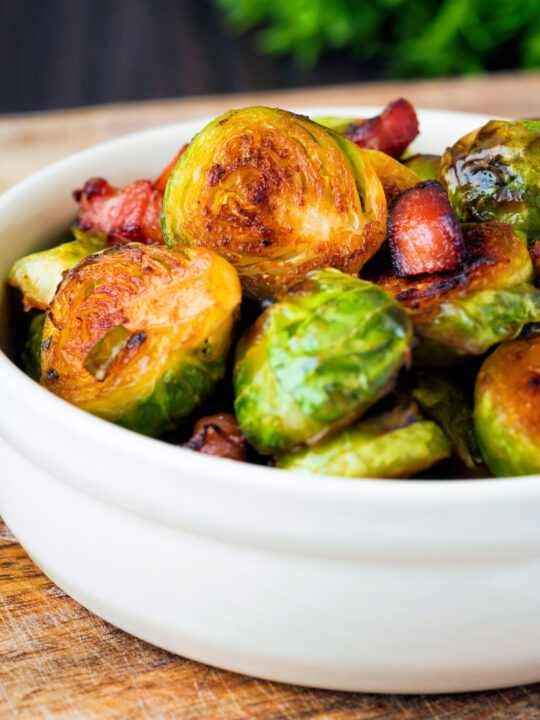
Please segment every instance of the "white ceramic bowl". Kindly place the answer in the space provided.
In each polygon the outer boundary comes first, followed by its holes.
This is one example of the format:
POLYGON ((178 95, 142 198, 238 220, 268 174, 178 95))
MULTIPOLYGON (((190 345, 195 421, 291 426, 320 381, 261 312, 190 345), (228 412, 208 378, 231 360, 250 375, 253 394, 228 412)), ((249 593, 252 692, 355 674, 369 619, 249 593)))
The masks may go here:
MULTIPOLYGON (((4 354, 0 354, 0 513, 39 566, 62 588, 89 609, 127 631, 167 649, 218 666, 271 679, 337 689, 392 692, 429 692, 474 690, 540 680, 540 477, 473 481, 377 481, 308 476, 208 457, 134 434, 73 408, 26 377, 4 354)), ((203 121, 166 126, 113 141, 69 157, 20 183, 0 198, 0 272, 4 277, 15 258, 54 241, 66 229, 76 210, 69 193, 92 175, 103 175, 116 184, 156 175, 183 142, 190 139, 203 121)), ((415 147, 434 153, 485 121, 486 117, 425 110, 420 113, 422 134, 415 147)), ((302 110, 311 114, 371 115, 377 108, 322 108, 302 110)), ((0 342, 9 354, 9 313, 4 295, 1 307, 0 342)))

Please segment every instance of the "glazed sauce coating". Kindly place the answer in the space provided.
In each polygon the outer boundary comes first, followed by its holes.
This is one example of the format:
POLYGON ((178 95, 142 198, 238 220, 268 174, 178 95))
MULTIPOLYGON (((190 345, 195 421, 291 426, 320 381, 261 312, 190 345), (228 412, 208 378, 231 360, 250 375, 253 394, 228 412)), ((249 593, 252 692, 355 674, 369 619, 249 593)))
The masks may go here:
POLYGON ((371 165, 358 155, 353 144, 349 148, 363 174, 362 184, 356 182, 351 163, 335 136, 306 118, 283 111, 266 108, 249 108, 239 111, 232 111, 208 127, 194 139, 169 182, 165 199, 163 220, 168 242, 209 247, 223 256, 238 269, 244 288, 257 297, 270 297, 288 282, 316 268, 335 267, 353 275, 377 251, 384 237, 386 205, 383 189, 371 165))

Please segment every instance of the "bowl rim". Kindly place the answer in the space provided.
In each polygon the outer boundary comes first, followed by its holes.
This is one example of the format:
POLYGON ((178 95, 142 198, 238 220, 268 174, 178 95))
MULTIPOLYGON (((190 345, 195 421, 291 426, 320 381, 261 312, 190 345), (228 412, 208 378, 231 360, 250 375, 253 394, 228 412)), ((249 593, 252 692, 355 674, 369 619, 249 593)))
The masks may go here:
MULTIPOLYGON (((357 499, 368 495, 373 501, 385 503, 450 500, 468 502, 472 500, 538 497, 540 489, 540 475, 469 479, 382 480, 375 478, 349 478, 327 475, 314 475, 251 464, 245 464, 200 454, 120 427, 69 404, 33 381, 0 349, 0 383, 16 403, 17 393, 33 406, 39 406, 51 421, 60 425, 67 423, 94 444, 112 440, 120 453, 128 453, 134 457, 154 460, 157 468, 161 462, 174 466, 183 473, 188 472, 194 477, 203 478, 209 475, 219 476, 219 480, 237 487, 263 488, 272 493, 285 494, 298 491, 321 498, 357 499)), ((91 146, 52 163, 20 181, 0 196, 0 217, 9 211, 11 203, 48 179, 54 177, 99 153, 131 145, 140 140, 151 142, 152 138, 174 130, 185 134, 199 130, 209 118, 205 116, 187 121, 182 121, 135 132, 91 146)), ((312 115, 357 115, 380 112, 381 107, 352 105, 301 108, 296 111, 312 115)), ((493 117, 477 113, 417 108, 420 117, 437 119, 458 116, 483 123, 493 117)), ((129 484, 125 483, 124 489, 129 493, 129 484)))

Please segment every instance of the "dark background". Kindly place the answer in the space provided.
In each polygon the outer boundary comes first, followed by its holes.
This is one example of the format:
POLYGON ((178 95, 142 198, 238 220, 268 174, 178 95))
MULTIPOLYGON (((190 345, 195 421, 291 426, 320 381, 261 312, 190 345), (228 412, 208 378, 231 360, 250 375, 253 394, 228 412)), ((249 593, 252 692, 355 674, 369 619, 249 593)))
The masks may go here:
POLYGON ((302 69, 290 58, 258 54, 252 34, 237 37, 227 29, 221 13, 211 0, 0 0, 0 113, 22 112, 114 102, 262 89, 273 89, 354 81, 379 77, 379 69, 373 64, 353 60, 345 53, 326 53, 324 62, 314 69, 302 69))

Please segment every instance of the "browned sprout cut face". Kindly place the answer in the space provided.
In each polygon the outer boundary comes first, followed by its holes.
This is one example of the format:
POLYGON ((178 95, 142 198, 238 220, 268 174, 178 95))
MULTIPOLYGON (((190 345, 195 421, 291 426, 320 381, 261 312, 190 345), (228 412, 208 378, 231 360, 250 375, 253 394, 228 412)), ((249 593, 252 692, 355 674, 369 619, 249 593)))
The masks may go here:
POLYGON ((235 269, 213 252, 198 248, 171 249, 132 244, 113 247, 98 255, 89 256, 66 274, 47 311, 41 353, 42 382, 53 392, 72 403, 92 413, 148 435, 157 435, 173 427, 204 400, 225 372, 225 358, 230 345, 233 320, 241 298, 239 281, 235 269))
POLYGON ((540 472, 540 337, 534 335, 503 343, 486 359, 476 380, 474 417, 476 433, 485 461, 495 475, 502 476, 535 474, 540 472))
POLYGON ((218 252, 237 268, 246 291, 257 297, 271 297, 287 283, 311 270, 331 266, 354 275, 376 251, 384 239, 386 204, 383 188, 371 164, 349 140, 301 116, 275 108, 253 107, 229 112, 212 122, 195 137, 171 174, 164 197, 162 227, 168 245, 180 244, 208 247, 218 252))
POLYGON ((517 336, 525 323, 540 320, 540 294, 531 284, 533 273, 532 263, 524 240, 513 232, 511 227, 500 222, 463 225, 463 233, 466 249, 466 259, 456 270, 398 278, 394 272, 381 275, 376 280, 387 292, 404 305, 411 317, 415 331, 420 337, 449 347, 459 353, 480 354, 496 343, 517 336))

